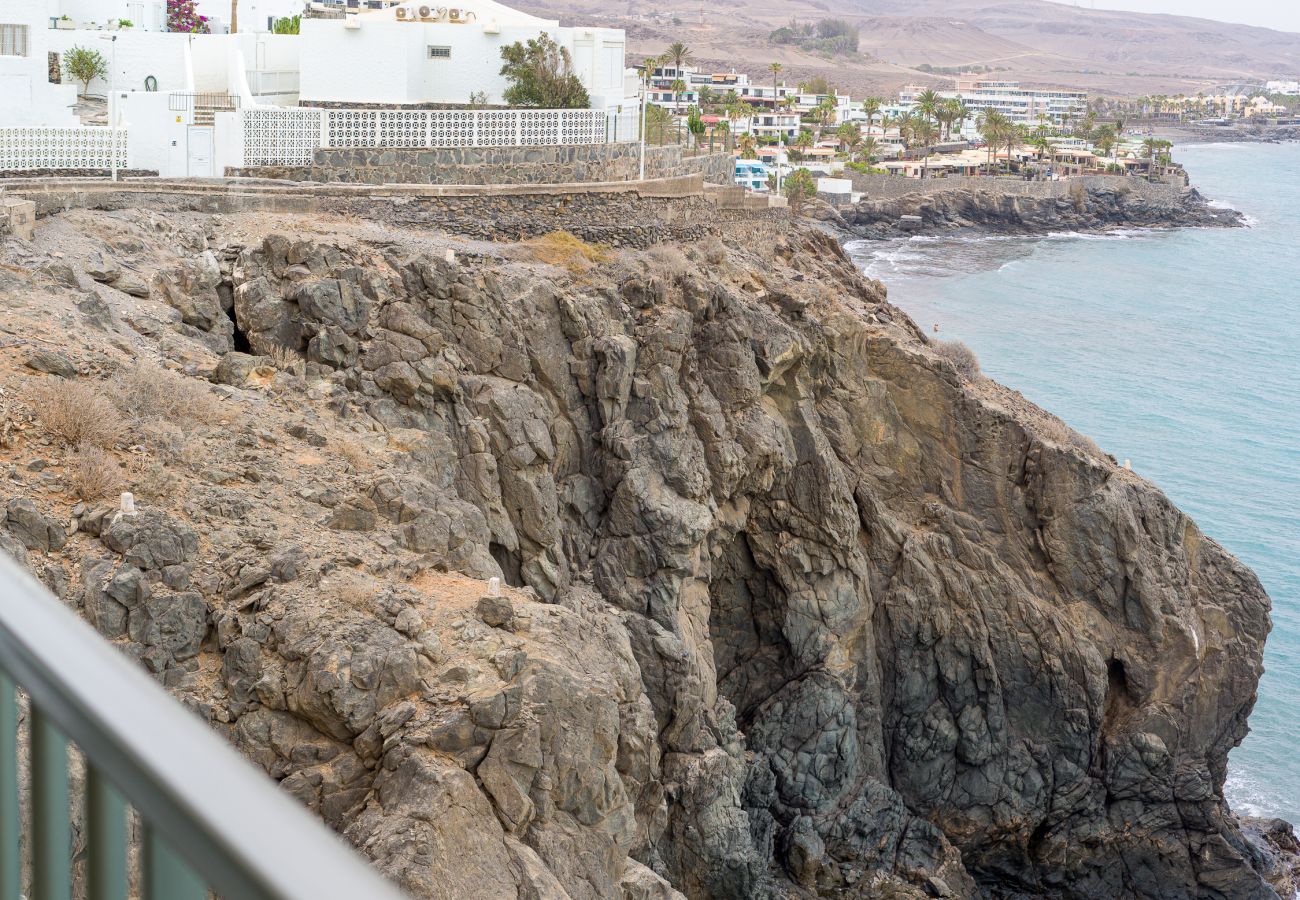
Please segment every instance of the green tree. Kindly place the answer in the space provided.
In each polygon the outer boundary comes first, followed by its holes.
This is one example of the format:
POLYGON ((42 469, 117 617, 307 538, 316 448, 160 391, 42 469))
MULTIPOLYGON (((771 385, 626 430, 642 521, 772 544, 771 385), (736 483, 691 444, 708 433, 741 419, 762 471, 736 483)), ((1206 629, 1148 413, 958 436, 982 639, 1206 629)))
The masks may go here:
POLYGON ((849 122, 845 122, 838 127, 835 133, 839 141, 842 148, 846 147, 856 139, 860 138, 860 130, 858 126, 849 122))
POLYGON ((549 35, 543 33, 537 38, 502 47, 500 52, 504 63, 500 73, 510 84, 503 94, 503 100, 508 106, 553 109, 590 107, 590 99, 587 91, 573 69, 571 57, 567 48, 560 47, 549 35))
POLYGON ((665 61, 671 61, 674 67, 676 75, 681 76, 681 71, 683 66, 693 61, 693 52, 683 43, 679 41, 671 43, 662 56, 665 61))
POLYGON ((737 140, 737 145, 741 152, 741 159, 753 160, 757 158, 755 137, 751 134, 746 133, 740 135, 737 140))
POLYGON ((934 118, 941 102, 941 99, 933 89, 928 89, 916 96, 915 103, 917 111, 928 120, 934 118))
POLYGON ((816 196, 816 182, 810 171, 805 168, 798 168, 784 179, 783 192, 789 201, 789 205, 792 215, 801 216, 806 201, 816 196))
POLYGON ((645 136, 646 142, 661 145, 667 143, 671 116, 663 107, 651 103, 645 110, 645 136))
POLYGON ((301 15, 294 15, 289 17, 278 18, 274 20, 272 28, 272 33, 277 34, 291 34, 296 35, 300 33, 300 29, 301 15))
POLYGON ((878 143, 875 137, 868 136, 861 141, 858 151, 862 159, 871 164, 877 161, 879 152, 878 143))
POLYGON ((1093 140, 1095 147, 1101 151, 1103 155, 1111 155, 1116 149, 1118 145, 1118 139, 1112 125, 1103 125, 1098 128, 1093 140))
POLYGON ((680 99, 680 95, 687 90, 687 85, 682 79, 678 78, 671 83, 669 87, 673 94, 674 110, 678 106, 680 99))
POLYGON ((863 112, 868 116, 868 132, 873 127, 875 118, 880 112, 883 102, 881 98, 872 96, 865 99, 862 104, 863 112))
POLYGON ((95 79, 107 76, 108 72, 108 66, 102 54, 96 50, 82 47, 74 46, 64 53, 62 58, 63 70, 82 84, 81 96, 84 97, 88 91, 90 83, 95 79))

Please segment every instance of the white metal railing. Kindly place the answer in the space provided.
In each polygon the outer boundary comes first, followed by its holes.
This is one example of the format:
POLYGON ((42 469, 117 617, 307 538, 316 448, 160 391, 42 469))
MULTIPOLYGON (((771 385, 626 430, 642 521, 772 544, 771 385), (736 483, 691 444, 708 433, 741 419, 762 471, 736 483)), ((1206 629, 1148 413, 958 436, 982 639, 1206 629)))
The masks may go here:
POLYGON ((113 167, 115 157, 117 168, 127 168, 127 130, 120 128, 115 130, 104 126, 70 127, 31 126, 27 127, 0 127, 0 170, 65 169, 108 169, 113 167))
POLYGON ((225 900, 324 900, 330 898, 401 900, 402 896, 302 807, 163 690, 155 681, 0 552, 0 899, 17 900, 27 882, 32 900, 66 900, 72 896, 73 873, 84 856, 85 896, 97 900, 129 897, 128 805, 144 820, 140 886, 141 900, 207 900, 210 887, 225 900), (69 743, 74 744, 86 759, 85 798, 75 798, 69 774, 69 743), (73 819, 79 819, 81 840, 73 847, 73 819), (17 687, 29 702, 25 716, 17 687))
POLYGON ((285 108, 255 107, 242 110, 239 119, 242 130, 245 166, 282 165, 309 165, 317 148, 432 148, 588 145, 636 140, 637 134, 636 115, 630 111, 591 109, 542 110, 396 110, 285 108))

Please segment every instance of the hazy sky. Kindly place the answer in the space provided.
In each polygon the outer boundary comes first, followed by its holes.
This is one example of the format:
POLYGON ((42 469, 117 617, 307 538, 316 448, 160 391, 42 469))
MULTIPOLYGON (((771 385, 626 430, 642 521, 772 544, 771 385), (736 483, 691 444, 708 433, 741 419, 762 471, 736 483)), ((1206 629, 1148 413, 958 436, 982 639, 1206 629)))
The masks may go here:
POLYGON ((1268 27, 1279 30, 1300 32, 1300 3, 1295 0, 1201 0, 1076 0, 1055 0, 1077 6, 1129 10, 1143 12, 1179 14, 1268 27))

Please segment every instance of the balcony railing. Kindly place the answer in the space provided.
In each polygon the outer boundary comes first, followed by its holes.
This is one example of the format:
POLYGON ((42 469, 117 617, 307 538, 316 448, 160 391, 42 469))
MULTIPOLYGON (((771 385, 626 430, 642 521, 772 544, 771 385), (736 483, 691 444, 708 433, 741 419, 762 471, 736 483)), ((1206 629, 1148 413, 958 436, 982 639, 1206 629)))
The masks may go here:
POLYGON ((124 656, 55 599, 5 555, 0 552, 0 900, 71 900, 74 868, 68 744, 75 744, 85 759, 82 833, 85 852, 84 884, 86 900, 126 900, 129 891, 128 804, 144 823, 138 879, 141 900, 205 900, 211 892, 224 900, 399 900, 401 895, 296 802, 283 793, 124 656), (28 728, 25 755, 19 737, 22 724, 28 728), (30 779, 28 792, 19 791, 24 769, 30 779))

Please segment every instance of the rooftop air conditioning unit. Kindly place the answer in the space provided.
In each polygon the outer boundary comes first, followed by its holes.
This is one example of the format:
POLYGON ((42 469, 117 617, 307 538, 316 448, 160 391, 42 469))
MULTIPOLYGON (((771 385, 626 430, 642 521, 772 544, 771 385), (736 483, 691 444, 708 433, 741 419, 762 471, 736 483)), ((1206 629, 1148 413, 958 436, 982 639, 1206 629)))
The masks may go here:
POLYGON ((409 12, 406 7, 398 6, 395 10, 396 18, 399 20, 408 20, 409 12))
POLYGON ((417 10, 419 18, 422 20, 428 20, 436 18, 436 11, 428 5, 422 5, 417 10))
POLYGON ((458 8, 452 8, 448 10, 448 17, 451 22, 460 22, 466 13, 466 12, 458 8))

